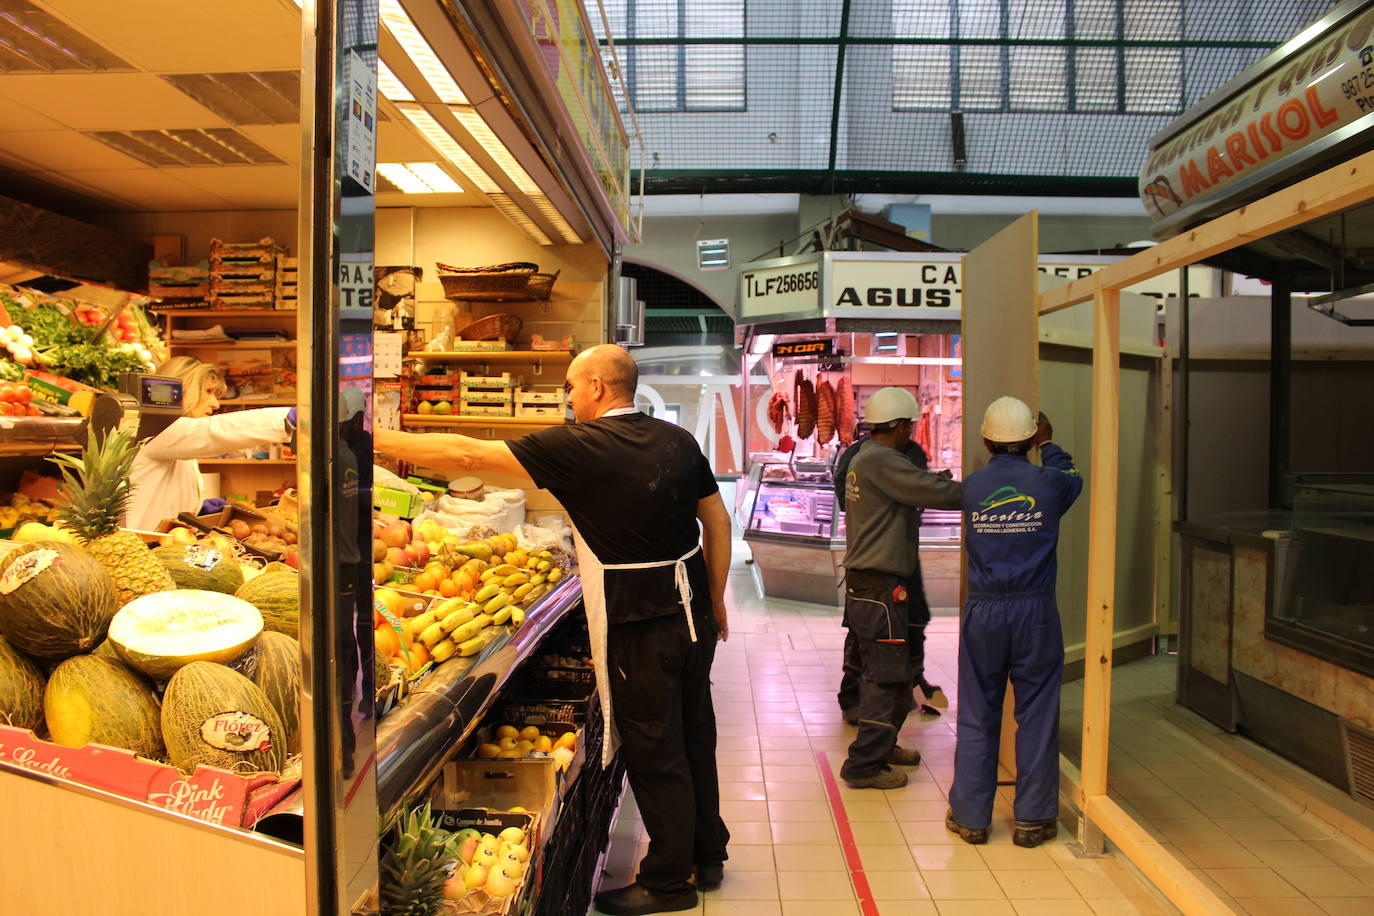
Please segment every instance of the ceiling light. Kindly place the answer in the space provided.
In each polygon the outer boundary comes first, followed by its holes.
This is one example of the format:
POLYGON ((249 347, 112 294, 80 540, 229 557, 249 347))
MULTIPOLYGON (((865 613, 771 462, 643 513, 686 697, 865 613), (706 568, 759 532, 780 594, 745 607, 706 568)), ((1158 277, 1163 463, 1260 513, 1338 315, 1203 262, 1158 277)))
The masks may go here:
POLYGON ((405 194, 420 194, 431 193, 430 187, 404 164, 400 163, 389 163, 377 162, 375 171, 405 194))
POLYGON ((539 211, 552 225, 566 243, 573 244, 582 244, 583 240, 575 231, 548 197, 542 194, 530 195, 530 200, 539 211))
POLYGON ((493 205, 538 243, 545 246, 554 244, 553 240, 505 193, 489 195, 493 205))
POLYGON ((378 89, 384 96, 394 102, 415 102, 414 96, 384 62, 378 60, 378 89))
POLYGON ((436 163, 427 162, 407 163, 408 170, 426 184, 433 193, 460 193, 464 190, 457 182, 436 163))
POLYGON ((503 142, 499 139, 479 113, 470 106, 451 106, 452 113, 474 139, 482 148, 511 179, 519 191, 527 195, 542 194, 541 188, 524 169, 503 142))
POLYGON ((449 105, 462 105, 467 103, 467 99, 457 85, 452 76, 420 33, 397 0, 380 0, 380 19, 401 45, 429 84, 437 94, 439 101, 449 105))
POLYGON ((716 239, 712 240, 698 240, 696 244, 697 249, 699 269, 704 271, 726 269, 730 266, 729 247, 728 239, 716 239))
POLYGON ((398 106, 409 120, 442 155, 462 172, 479 190, 488 195, 500 193, 501 188, 433 117, 418 104, 406 103, 398 106))

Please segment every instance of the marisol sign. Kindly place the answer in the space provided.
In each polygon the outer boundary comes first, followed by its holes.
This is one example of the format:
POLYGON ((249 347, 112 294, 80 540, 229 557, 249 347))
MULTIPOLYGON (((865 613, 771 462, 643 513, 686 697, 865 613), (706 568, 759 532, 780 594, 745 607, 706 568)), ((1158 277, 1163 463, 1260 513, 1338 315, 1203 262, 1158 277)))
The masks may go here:
POLYGON ((1201 120, 1154 149, 1144 165, 1139 180, 1140 195, 1149 213, 1158 221, 1202 200, 1221 197, 1223 189, 1244 177, 1294 155, 1298 150, 1374 111, 1374 48, 1369 45, 1374 28, 1374 9, 1336 26, 1210 112, 1201 120))
POLYGON ((804 341, 782 342, 773 343, 772 352, 773 357, 803 357, 828 356, 834 353, 834 343, 831 338, 804 341))

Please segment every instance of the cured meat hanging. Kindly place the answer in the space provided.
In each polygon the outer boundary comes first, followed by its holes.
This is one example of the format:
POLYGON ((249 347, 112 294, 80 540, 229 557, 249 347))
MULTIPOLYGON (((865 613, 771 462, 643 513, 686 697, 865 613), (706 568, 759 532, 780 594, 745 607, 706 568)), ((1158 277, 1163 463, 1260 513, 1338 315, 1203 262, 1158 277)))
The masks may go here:
POLYGON ((817 398, 817 442, 822 445, 826 444, 834 437, 836 428, 835 416, 836 412, 835 392, 828 380, 822 379, 819 384, 816 394, 817 398))
POLYGON ((855 415, 855 405, 852 387, 848 378, 842 377, 837 384, 835 392, 835 426, 841 445, 848 446, 854 441, 855 415))
POLYGON ((805 439, 811 436, 816 427, 818 410, 816 393, 810 380, 804 378, 800 379, 796 409, 797 409, 797 433, 799 439, 805 439))
POLYGON ((769 399, 767 411, 769 421, 775 434, 780 435, 785 431, 787 423, 791 416, 790 404, 786 395, 775 391, 769 399))

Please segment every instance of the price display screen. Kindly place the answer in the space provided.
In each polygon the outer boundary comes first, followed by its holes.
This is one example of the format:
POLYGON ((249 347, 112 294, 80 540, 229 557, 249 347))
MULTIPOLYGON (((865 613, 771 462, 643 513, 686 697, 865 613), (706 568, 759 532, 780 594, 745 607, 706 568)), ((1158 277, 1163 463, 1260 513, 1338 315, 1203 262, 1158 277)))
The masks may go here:
POLYGON ((181 408, 183 399, 183 385, 180 379, 153 377, 143 377, 141 381, 140 404, 144 406, 170 408, 181 408))

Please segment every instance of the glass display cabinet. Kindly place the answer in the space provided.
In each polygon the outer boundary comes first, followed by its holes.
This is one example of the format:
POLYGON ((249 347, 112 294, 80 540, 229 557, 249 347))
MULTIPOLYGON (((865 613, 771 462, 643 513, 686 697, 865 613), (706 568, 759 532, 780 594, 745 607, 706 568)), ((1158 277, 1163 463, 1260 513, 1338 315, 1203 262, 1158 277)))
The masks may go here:
POLYGON ((845 550, 844 516, 837 505, 830 468, 822 463, 757 462, 752 466, 737 499, 736 516, 753 557, 755 578, 763 595, 839 607, 843 605, 844 573, 841 565, 845 550))

